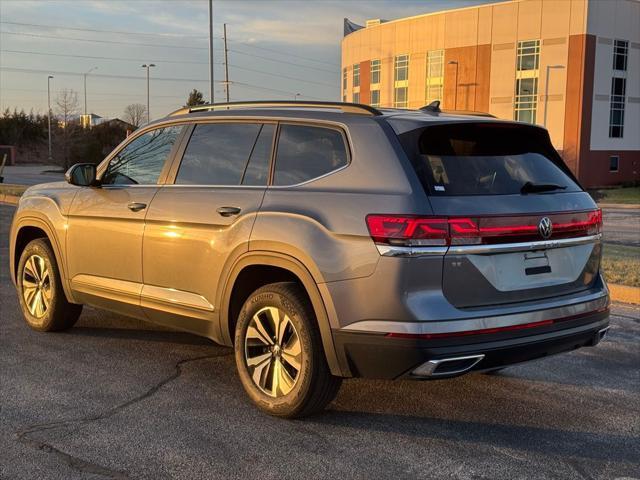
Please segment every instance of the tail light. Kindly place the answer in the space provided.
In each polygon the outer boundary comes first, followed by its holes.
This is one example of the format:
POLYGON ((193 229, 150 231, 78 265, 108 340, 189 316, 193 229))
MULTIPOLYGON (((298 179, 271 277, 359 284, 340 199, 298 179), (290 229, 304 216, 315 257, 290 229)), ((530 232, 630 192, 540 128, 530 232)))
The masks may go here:
POLYGON ((402 215, 386 215, 370 214, 365 219, 371 236, 376 243, 403 246, 435 246, 491 244, 577 237, 598 234, 602 229, 602 216, 601 209, 591 211, 515 216, 457 217, 429 217, 402 215), (551 232, 541 230, 541 221, 546 217, 551 221, 551 232))

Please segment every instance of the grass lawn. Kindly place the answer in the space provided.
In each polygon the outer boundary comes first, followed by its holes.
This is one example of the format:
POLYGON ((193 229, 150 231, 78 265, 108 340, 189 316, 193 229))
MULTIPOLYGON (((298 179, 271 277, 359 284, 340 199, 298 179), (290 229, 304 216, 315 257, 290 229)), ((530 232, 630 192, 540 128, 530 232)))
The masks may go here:
POLYGON ((590 192, 595 200, 602 203, 610 203, 633 204, 640 204, 640 187, 625 187, 627 188, 604 189, 590 192))
POLYGON ((29 185, 6 184, 0 183, 0 195, 3 194, 21 196, 24 192, 29 186, 29 185))
POLYGON ((602 265, 607 282, 631 286, 640 287, 640 247, 618 245, 605 243, 604 246, 602 265))

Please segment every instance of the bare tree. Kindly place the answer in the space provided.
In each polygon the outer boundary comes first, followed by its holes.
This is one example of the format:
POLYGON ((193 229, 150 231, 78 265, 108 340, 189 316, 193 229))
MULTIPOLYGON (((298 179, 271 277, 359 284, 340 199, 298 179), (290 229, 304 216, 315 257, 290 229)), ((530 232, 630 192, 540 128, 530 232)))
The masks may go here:
POLYGON ((58 95, 55 100, 56 106, 56 112, 59 118, 60 125, 63 129, 71 122, 78 113, 79 109, 79 105, 77 93, 73 90, 69 89, 63 89, 58 95))
POLYGON ((58 117, 58 126, 56 138, 57 148, 56 156, 64 168, 67 169, 71 166, 71 152, 75 142, 79 135, 79 125, 76 118, 79 108, 77 92, 70 89, 63 89, 58 95, 55 100, 56 108, 56 113, 58 117))
POLYGON ((138 103, 134 103, 126 106, 124 110, 123 120, 137 127, 138 127, 143 123, 146 118, 147 113, 147 109, 145 105, 138 103))

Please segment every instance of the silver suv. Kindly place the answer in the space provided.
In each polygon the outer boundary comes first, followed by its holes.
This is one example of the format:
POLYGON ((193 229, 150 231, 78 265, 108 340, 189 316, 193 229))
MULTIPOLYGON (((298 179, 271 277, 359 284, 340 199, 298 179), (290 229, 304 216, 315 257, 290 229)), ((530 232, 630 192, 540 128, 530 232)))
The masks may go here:
POLYGON ((31 186, 20 201, 11 229, 10 257, 12 276, 28 326, 45 332, 72 327, 86 304, 201 335, 234 348, 239 377, 255 405, 276 416, 298 417, 322 410, 335 396, 344 377, 429 379, 451 377, 471 371, 492 371, 517 363, 597 344, 608 330, 609 294, 600 271, 602 214, 559 157, 544 128, 472 114, 446 114, 433 104, 417 111, 377 109, 359 104, 260 102, 202 106, 178 111, 135 132, 99 165, 79 164, 69 169, 66 182, 31 186))

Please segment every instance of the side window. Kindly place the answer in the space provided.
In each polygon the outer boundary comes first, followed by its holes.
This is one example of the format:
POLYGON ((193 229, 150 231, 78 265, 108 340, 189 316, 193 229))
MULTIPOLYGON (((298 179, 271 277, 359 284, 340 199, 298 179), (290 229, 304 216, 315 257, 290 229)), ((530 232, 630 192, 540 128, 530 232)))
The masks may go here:
POLYGON ((129 143, 112 158, 102 178, 102 185, 151 185, 156 184, 165 162, 171 151, 183 127, 179 126, 171 126, 150 131, 138 137, 129 143))
POLYGON ((346 148, 343 136, 338 130, 326 128, 302 125, 291 125, 283 124, 280 130, 275 168, 274 185, 292 185, 304 182, 321 176, 344 166, 348 164, 346 148))
MULTIPOLYGON (((176 178, 175 184, 218 185, 240 185, 245 174, 250 157, 259 139, 258 137, 263 127, 261 124, 243 123, 212 123, 196 125, 185 151, 176 178)), ((268 169, 268 156, 265 161, 268 169)), ((256 158, 256 166, 260 163, 256 158)), ((266 185, 266 174, 264 174, 265 181, 266 185)))

